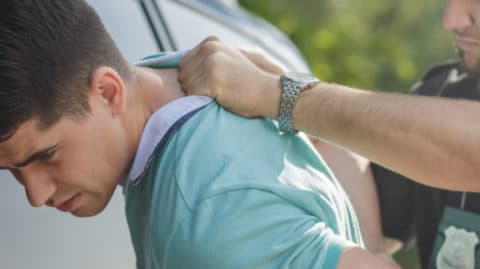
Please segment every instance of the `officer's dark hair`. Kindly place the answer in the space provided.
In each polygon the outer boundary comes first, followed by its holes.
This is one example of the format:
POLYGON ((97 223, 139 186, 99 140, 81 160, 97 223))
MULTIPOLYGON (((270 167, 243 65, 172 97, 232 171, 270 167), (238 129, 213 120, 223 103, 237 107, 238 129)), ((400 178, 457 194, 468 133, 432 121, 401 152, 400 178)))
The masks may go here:
POLYGON ((13 135, 20 125, 31 119, 38 119, 42 129, 47 129, 64 116, 83 117, 90 111, 88 100, 88 87, 92 71, 101 66, 110 66, 126 79, 130 76, 129 66, 106 31, 95 11, 83 0, 1 0, 0 5, 0 142, 5 141, 13 135))

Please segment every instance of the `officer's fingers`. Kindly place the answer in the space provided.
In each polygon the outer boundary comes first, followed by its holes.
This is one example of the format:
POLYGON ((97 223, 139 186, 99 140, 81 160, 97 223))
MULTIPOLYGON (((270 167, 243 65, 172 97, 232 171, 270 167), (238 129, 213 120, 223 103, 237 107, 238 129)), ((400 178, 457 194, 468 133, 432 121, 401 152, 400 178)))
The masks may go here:
POLYGON ((181 85, 182 85, 182 89, 186 94, 191 95, 203 95, 215 98, 215 96, 212 96, 212 91, 208 88, 207 88, 201 83, 203 74, 200 73, 202 72, 197 72, 186 78, 182 80, 181 85))
POLYGON ((208 56, 200 51, 201 47, 196 47, 184 56, 180 63, 178 70, 178 79, 184 88, 185 87, 184 83, 189 82, 193 80, 201 73, 202 69, 202 65, 205 60, 208 56))
POLYGON ((201 61, 210 54, 215 52, 217 48, 221 42, 219 38, 214 36, 210 36, 205 39, 187 53, 182 59, 179 64, 179 69, 183 69, 186 65, 194 65, 201 61))
POLYGON ((180 62, 179 66, 178 67, 179 74, 179 78, 190 75, 193 71, 199 68, 202 63, 208 55, 206 55, 200 51, 200 47, 193 49, 184 56, 180 62))
POLYGON ((214 41, 220 41, 222 40, 218 37, 213 35, 211 36, 209 36, 202 41, 202 43, 206 43, 214 41))
POLYGON ((179 65, 179 80, 182 81, 193 74, 195 74, 200 70, 208 69, 213 67, 210 62, 213 55, 220 54, 227 54, 229 49, 230 48, 217 37, 211 36, 202 41, 202 42, 184 56, 179 65))
POLYGON ((244 55, 259 68, 266 72, 279 75, 285 73, 284 69, 275 63, 270 59, 262 53, 256 50, 253 50, 244 48, 240 48, 241 53, 244 55))
POLYGON ((188 62, 185 63, 181 69, 179 69, 178 79, 184 90, 189 94, 205 95, 213 97, 213 92, 209 89, 216 85, 213 81, 218 79, 215 73, 222 68, 217 67, 216 58, 217 53, 205 56, 198 59, 192 59, 188 62))
POLYGON ((192 66, 189 64, 188 65, 184 65, 184 67, 178 69, 178 80, 183 89, 188 89, 190 84, 195 83, 191 81, 193 80, 197 80, 195 78, 196 74, 193 68, 189 68, 192 66))
POLYGON ((196 94, 193 90, 197 90, 198 87, 194 87, 194 86, 198 86, 201 82, 201 76, 203 76, 203 74, 202 69, 197 68, 197 65, 198 67, 200 63, 196 63, 192 61, 182 67, 179 71, 178 69, 178 80, 181 85, 183 90, 187 92, 185 93, 192 94, 196 94))

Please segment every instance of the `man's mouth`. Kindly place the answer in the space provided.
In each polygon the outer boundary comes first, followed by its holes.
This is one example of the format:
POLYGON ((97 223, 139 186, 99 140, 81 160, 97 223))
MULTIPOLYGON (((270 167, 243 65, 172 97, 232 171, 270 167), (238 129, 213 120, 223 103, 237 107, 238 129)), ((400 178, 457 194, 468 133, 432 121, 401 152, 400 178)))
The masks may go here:
POLYGON ((78 207, 81 195, 81 193, 78 193, 71 198, 58 205, 56 208, 61 211, 66 212, 70 212, 74 210, 78 207))
POLYGON ((478 49, 480 46, 480 40, 471 37, 457 36, 459 35, 455 36, 455 41, 459 49, 460 49, 464 51, 468 51, 474 49, 478 49))

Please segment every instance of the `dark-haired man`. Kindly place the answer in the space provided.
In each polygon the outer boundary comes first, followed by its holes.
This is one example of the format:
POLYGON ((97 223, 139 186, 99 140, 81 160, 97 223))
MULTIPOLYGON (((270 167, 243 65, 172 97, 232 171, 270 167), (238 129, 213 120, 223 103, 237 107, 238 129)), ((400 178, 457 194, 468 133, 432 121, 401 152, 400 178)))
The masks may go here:
POLYGON ((0 167, 9 170, 24 187, 31 205, 36 207, 47 205, 80 217, 92 216, 102 211, 108 203, 116 186, 122 183, 126 199, 126 212, 139 268, 352 268, 394 268, 363 249, 357 221, 346 195, 332 174, 303 135, 297 136, 280 135, 274 122, 265 119, 247 120, 227 112, 205 97, 186 97, 177 81, 177 65, 183 53, 153 55, 144 59, 135 66, 126 62, 112 41, 92 8, 82 0, 39 0, 19 1, 7 0, 0 3, 0 167))

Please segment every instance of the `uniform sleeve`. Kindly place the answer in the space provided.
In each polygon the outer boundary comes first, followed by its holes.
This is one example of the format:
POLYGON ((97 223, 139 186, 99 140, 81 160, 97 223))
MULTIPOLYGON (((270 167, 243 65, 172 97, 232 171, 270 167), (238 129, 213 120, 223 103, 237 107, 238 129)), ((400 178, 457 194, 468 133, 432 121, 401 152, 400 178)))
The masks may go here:
POLYGON ((414 217, 415 183, 407 178, 390 170, 376 164, 372 163, 371 166, 378 192, 381 218, 383 232, 385 236, 397 239, 406 242, 413 236, 414 217))
POLYGON ((193 210, 191 215, 179 226, 170 240, 166 258, 166 268, 203 268, 214 269, 235 268, 242 269, 246 268, 265 269, 294 268, 314 268, 335 269, 344 248, 348 242, 336 234, 324 221, 313 216, 301 208, 273 193, 252 189, 231 191, 213 196, 203 201, 193 210))

